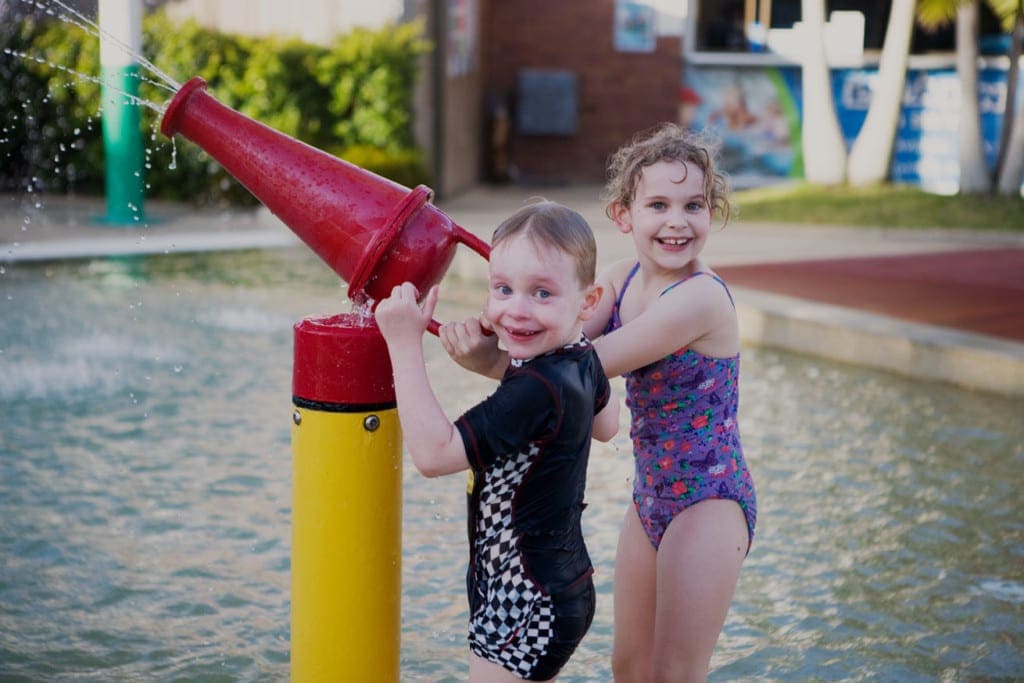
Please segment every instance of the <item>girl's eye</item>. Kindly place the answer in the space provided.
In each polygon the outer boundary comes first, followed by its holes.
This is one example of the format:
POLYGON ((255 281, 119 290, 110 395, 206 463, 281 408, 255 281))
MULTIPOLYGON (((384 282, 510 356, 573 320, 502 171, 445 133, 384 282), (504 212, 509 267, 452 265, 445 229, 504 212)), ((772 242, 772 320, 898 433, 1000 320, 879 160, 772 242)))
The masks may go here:
POLYGON ((703 209, 703 203, 699 202, 691 202, 687 204, 687 209, 691 211, 699 211, 703 209))
POLYGON ((663 202, 659 201, 655 201, 650 204, 652 209, 659 210, 663 210, 667 205, 663 202))

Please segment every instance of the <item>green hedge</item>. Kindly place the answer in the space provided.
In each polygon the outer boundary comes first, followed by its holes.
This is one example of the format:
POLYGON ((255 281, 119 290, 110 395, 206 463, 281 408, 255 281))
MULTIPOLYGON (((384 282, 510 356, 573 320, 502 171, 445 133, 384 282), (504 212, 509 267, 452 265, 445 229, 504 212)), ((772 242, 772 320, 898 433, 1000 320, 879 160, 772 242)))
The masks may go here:
MULTIPOLYGON (((418 23, 398 24, 378 30, 356 29, 325 47, 279 37, 256 38, 207 30, 193 21, 175 22, 159 11, 147 15, 143 22, 143 57, 180 83, 199 75, 208 82, 208 90, 216 99, 271 127, 408 186, 431 182, 420 152, 415 147, 412 132, 412 94, 420 56, 430 48, 418 23)), ((0 190, 103 193, 103 130, 100 121, 99 40, 85 30, 62 21, 25 16, 0 22, 0 44, 8 48, 0 57, 0 190)), ((172 95, 160 77, 143 67, 140 97, 152 104, 143 108, 147 197, 213 203, 250 204, 256 200, 197 146, 179 138, 174 146, 158 132, 160 112, 172 95)))

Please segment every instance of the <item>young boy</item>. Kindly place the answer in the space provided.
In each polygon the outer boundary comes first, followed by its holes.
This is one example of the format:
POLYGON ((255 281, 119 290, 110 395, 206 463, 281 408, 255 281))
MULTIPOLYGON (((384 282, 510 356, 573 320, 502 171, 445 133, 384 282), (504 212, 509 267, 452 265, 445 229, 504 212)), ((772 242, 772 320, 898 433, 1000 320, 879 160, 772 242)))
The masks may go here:
POLYGON ((470 469, 469 524, 470 559, 468 569, 470 681, 553 680, 589 629, 595 606, 592 567, 580 526, 591 436, 607 442, 618 428, 618 402, 611 400, 610 385, 581 325, 595 312, 602 290, 595 285, 596 247, 591 228, 577 212, 550 201, 528 205, 503 222, 493 234, 489 271, 489 291, 484 315, 511 359, 496 392, 452 423, 445 415, 428 382, 421 338, 437 304, 437 286, 428 291, 421 309, 412 283, 397 286, 377 307, 374 315, 388 346, 394 374, 398 411, 409 454, 418 470, 428 478, 470 469))

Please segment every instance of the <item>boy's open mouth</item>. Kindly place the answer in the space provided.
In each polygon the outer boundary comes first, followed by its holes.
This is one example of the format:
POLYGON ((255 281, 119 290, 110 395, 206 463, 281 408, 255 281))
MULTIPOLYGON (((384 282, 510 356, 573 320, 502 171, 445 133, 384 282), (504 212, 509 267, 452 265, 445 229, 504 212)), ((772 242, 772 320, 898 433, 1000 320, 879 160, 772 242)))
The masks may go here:
POLYGON ((539 331, 535 330, 515 329, 506 327, 505 330, 510 336, 517 338, 523 339, 528 338, 535 335, 539 333, 539 331))

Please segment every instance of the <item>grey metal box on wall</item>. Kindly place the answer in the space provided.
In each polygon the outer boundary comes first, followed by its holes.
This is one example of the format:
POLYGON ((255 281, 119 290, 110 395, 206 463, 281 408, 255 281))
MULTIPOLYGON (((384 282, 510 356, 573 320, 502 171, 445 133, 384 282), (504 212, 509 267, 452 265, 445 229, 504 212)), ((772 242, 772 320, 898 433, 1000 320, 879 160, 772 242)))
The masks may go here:
POLYGON ((564 70, 529 69, 518 72, 518 86, 516 114, 517 129, 520 134, 531 135, 570 136, 577 132, 578 107, 577 102, 577 77, 575 73, 564 70))

